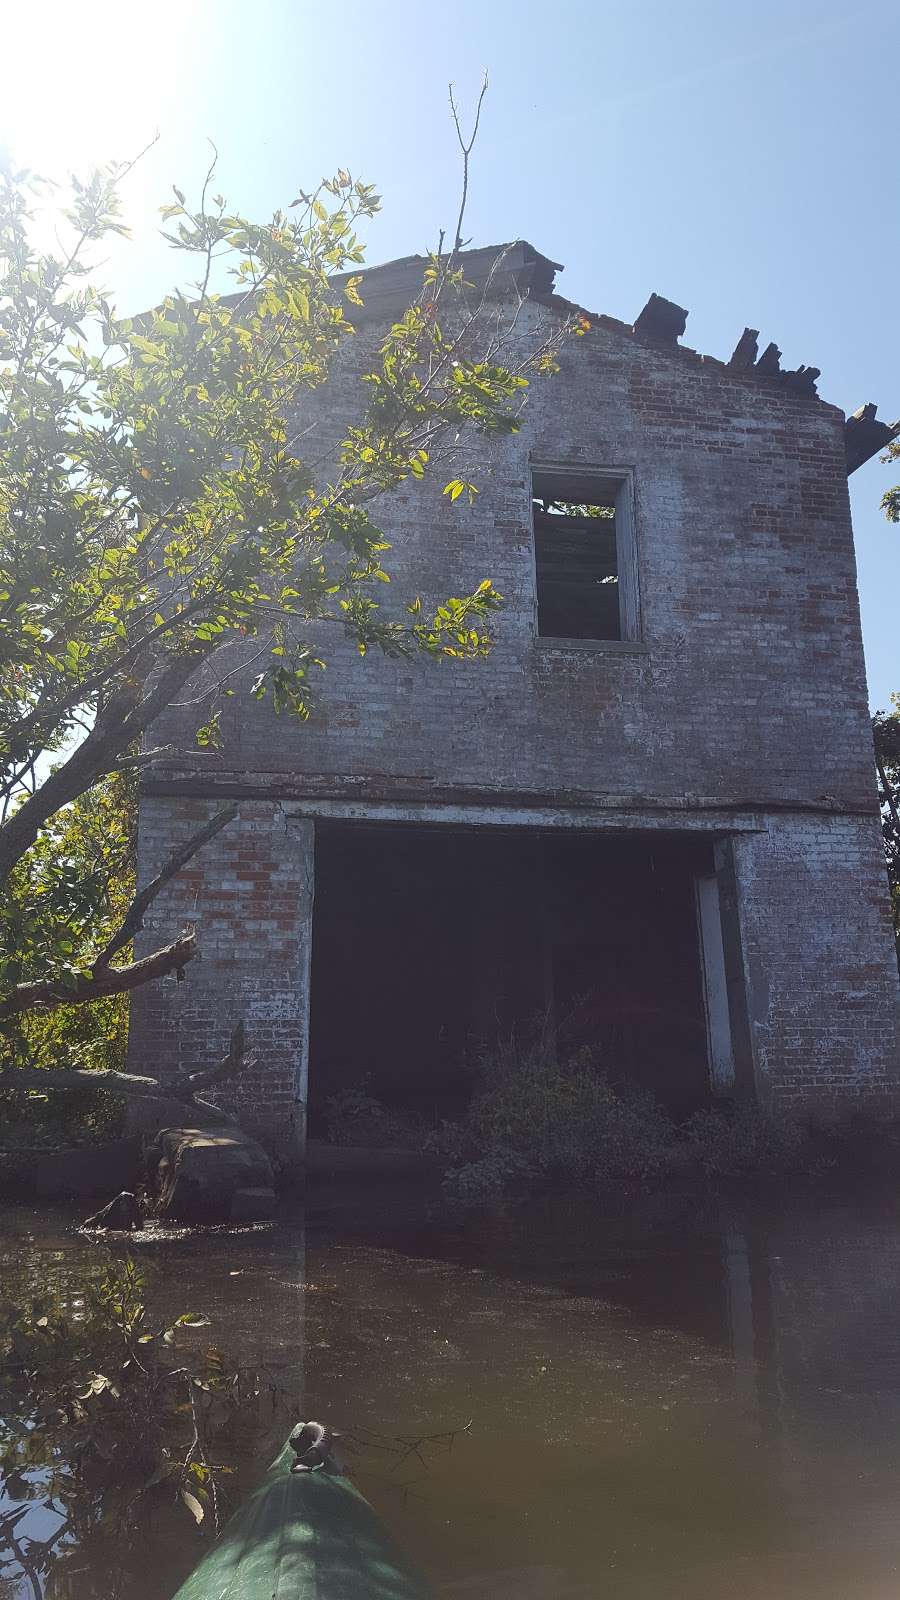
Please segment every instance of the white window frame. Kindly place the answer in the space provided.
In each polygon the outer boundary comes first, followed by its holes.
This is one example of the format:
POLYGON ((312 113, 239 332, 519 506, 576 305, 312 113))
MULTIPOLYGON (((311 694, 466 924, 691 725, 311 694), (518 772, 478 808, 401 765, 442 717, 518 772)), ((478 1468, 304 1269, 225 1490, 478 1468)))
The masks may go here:
POLYGON ((728 1096, 734 1093, 735 1069, 722 922, 719 881, 715 872, 697 875, 694 880, 695 900, 700 949, 707 1037, 707 1053, 711 1087, 714 1094, 728 1096))

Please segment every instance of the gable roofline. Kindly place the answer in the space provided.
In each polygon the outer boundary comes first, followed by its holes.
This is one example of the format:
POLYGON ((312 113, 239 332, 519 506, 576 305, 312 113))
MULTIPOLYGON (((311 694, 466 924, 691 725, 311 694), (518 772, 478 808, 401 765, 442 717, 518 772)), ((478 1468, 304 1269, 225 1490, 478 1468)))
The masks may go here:
MULTIPOLYGON (((706 355, 680 343, 689 314, 688 310, 653 292, 633 324, 589 309, 558 294, 555 278, 565 267, 539 251, 529 242, 522 239, 460 252, 458 258, 468 282, 494 300, 511 293, 532 299, 563 317, 585 320, 594 326, 701 367, 787 390, 801 398, 812 399, 832 410, 840 410, 819 397, 816 387, 819 368, 802 366, 793 371, 780 368, 781 350, 772 342, 758 356, 758 330, 745 328, 728 362, 706 355)), ((401 314, 422 289, 423 274, 431 259, 424 255, 411 255, 351 273, 336 275, 332 281, 339 288, 351 277, 361 277, 360 290, 363 306, 348 308, 346 315, 359 324, 401 314)))
MULTIPOLYGON (((538 299, 553 292, 556 273, 565 269, 523 239, 461 251, 457 257, 470 284, 496 298, 512 293, 538 299)), ((354 308, 356 320, 376 319, 404 311, 421 291, 424 273, 431 258, 425 255, 411 255, 351 273, 337 275, 332 281, 337 285, 344 285, 350 277, 362 276, 362 308, 354 308)))
MULTIPOLYGON (((811 366, 785 371, 780 364, 781 350, 772 342, 758 355, 758 331, 746 327, 728 361, 698 352, 680 343, 689 312, 654 292, 632 325, 605 314, 592 312, 556 293, 556 275, 565 268, 525 240, 520 239, 461 251, 458 258, 469 283, 492 300, 512 295, 531 299, 564 317, 586 319, 592 326, 624 337, 707 371, 787 393, 799 401, 811 401, 844 418, 843 410, 819 396, 815 385, 821 370, 811 366)), ((402 314, 421 291, 430 256, 415 254, 335 276, 331 281, 340 289, 351 278, 361 278, 362 306, 347 306, 346 313, 355 324, 393 319, 402 314)), ((848 475, 900 435, 900 421, 890 424, 875 421, 876 407, 870 402, 844 421, 848 475)), ((239 295, 223 296, 228 303, 240 299, 239 295)))

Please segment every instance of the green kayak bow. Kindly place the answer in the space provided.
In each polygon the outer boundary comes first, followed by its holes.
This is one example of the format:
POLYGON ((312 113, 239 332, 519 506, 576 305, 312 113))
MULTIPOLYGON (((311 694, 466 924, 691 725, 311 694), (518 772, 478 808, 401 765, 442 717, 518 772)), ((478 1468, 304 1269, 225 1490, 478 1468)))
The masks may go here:
POLYGON ((236 1512, 217 1541, 177 1593, 174 1600, 431 1600, 426 1586, 403 1563, 371 1507, 347 1477, 326 1471, 290 1472, 295 1453, 286 1445, 253 1495, 236 1512))

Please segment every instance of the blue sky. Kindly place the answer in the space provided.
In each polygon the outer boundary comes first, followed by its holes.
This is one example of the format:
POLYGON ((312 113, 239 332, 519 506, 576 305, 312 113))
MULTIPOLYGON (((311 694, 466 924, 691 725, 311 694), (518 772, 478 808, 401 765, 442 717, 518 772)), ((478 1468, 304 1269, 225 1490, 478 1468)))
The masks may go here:
MULTIPOLYGON (((780 345, 786 365, 819 365, 821 395, 848 410, 875 399, 884 418, 900 417, 900 355, 896 284, 900 245, 896 151, 899 113, 900 9, 870 3, 704 0, 540 0, 461 0, 444 7, 413 0, 349 0, 329 6, 294 0, 163 0, 140 8, 130 0, 46 0, 3 10, 6 78, 0 111, 0 138, 18 158, 58 176, 107 156, 130 156, 159 130, 159 140, 130 183, 129 210, 139 248, 113 252, 105 273, 123 309, 145 303, 166 289, 174 263, 153 237, 151 215, 172 180, 188 187, 208 161, 207 136, 218 145, 220 185, 235 205, 265 213, 340 164, 378 184, 386 205, 370 234, 371 261, 428 248, 453 216, 459 165, 446 102, 451 78, 463 107, 473 105, 485 66, 491 81, 475 162, 467 229, 477 243, 525 237, 566 267, 558 287, 568 297, 631 322, 652 289, 690 308, 686 343, 726 357, 746 323, 780 345)), ((869 680, 873 706, 900 688, 900 531, 885 524, 878 503, 893 474, 875 460, 851 478, 869 680)))

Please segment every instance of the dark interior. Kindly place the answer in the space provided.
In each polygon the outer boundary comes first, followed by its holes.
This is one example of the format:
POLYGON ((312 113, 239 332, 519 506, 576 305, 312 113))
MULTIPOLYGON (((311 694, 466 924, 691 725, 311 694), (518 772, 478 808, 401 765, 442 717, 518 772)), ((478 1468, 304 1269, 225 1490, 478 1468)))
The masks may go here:
POLYGON ((362 1085, 384 1103, 436 1117, 452 1115, 467 1104, 479 1052, 499 1036, 526 1039, 549 1017, 563 1053, 589 1043, 612 1082, 649 1089, 675 1113, 685 1112, 708 1098, 707 1046, 692 877, 710 868, 706 847, 679 840, 513 830, 323 823, 317 825, 309 1096, 310 1134, 322 1135, 326 1102, 338 1089, 362 1085))
POLYGON ((533 480, 533 517, 539 635, 556 638, 617 639, 621 637, 617 536, 615 510, 617 483, 588 477, 535 473, 533 480))

